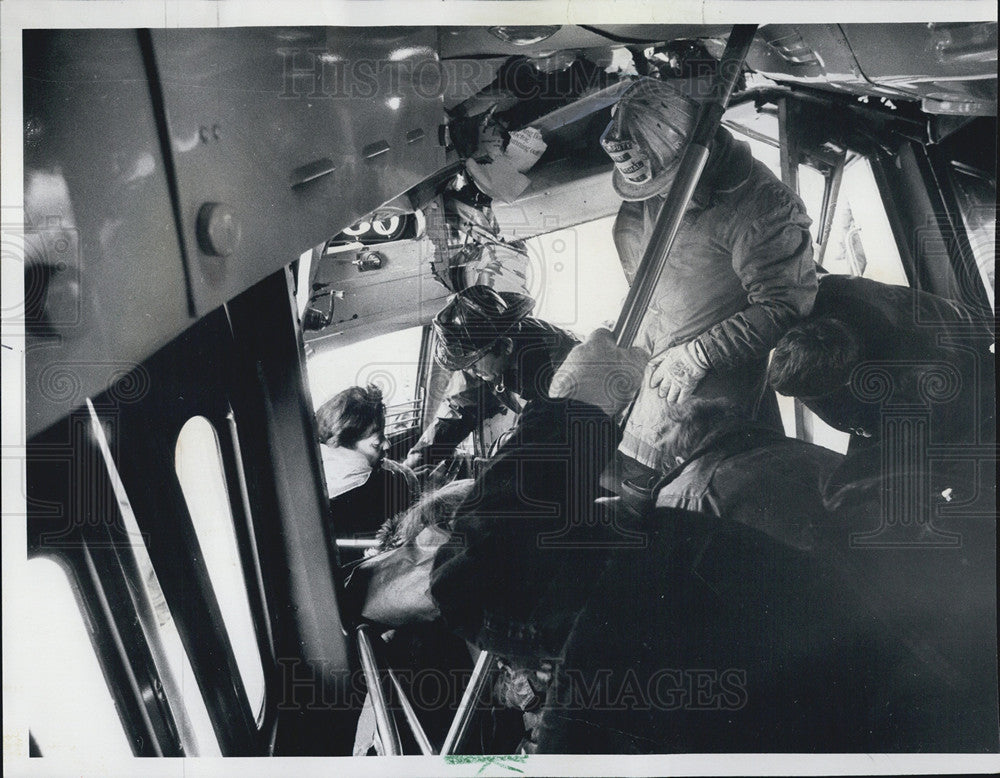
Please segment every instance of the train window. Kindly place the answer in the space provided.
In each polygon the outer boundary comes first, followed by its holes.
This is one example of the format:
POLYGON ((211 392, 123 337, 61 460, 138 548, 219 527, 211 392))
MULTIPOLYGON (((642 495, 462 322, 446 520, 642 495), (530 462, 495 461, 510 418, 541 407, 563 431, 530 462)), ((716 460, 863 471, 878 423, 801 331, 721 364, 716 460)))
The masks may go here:
POLYGON ((26 610, 29 623, 21 626, 30 641, 30 671, 23 679, 30 732, 45 757, 79 757, 96 752, 113 759, 132 756, 132 752, 99 664, 69 578, 64 568, 54 560, 36 556, 27 562, 24 585, 44 607, 26 610))
POLYGON ((833 273, 861 276, 885 283, 905 286, 909 284, 868 158, 858 156, 848 161, 845 167, 830 234, 823 260, 823 267, 833 273))
POLYGON ((952 178, 961 213, 971 247, 991 305, 995 307, 995 273, 996 223, 997 213, 995 200, 996 194, 995 182, 991 182, 985 175, 976 170, 955 164, 952 168, 952 178))
MULTIPOLYGON (((422 327, 414 327, 378 336, 313 355, 307 363, 308 380, 315 410, 339 391, 354 385, 376 384, 382 389, 384 402, 390 407, 411 403, 419 399, 418 370, 422 332, 422 327)), ((411 417, 402 417, 401 425, 413 422, 411 417)), ((386 429, 387 436, 400 432, 400 429, 386 429)))
POLYGON ((155 624, 143 624, 144 629, 150 630, 147 640, 159 642, 166 662, 157 668, 170 703, 181 703, 191 728, 183 734, 196 756, 222 756, 203 697, 155 571, 138 524, 110 449, 103 425, 89 399, 87 403, 91 417, 91 430, 103 457, 118 504, 125 531, 133 541, 130 545, 140 580, 129 582, 134 586, 133 597, 146 599, 155 619, 155 624))
POLYGON ((216 430, 205 417, 197 416, 188 420, 180 431, 175 450, 175 467, 216 597, 218 601, 250 707, 259 719, 264 703, 264 675, 246 591, 246 584, 240 560, 216 430))
POLYGON ((599 326, 613 326, 628 290, 627 280, 618 258, 612 235, 614 217, 608 217, 535 237, 527 241, 530 261, 527 288, 537 302, 533 315, 554 325, 568 329, 583 337, 599 326))
POLYGON ((820 171, 808 165, 800 164, 798 168, 798 180, 799 194, 805 205, 807 212, 812 220, 810 228, 814 245, 818 244, 819 240, 820 215, 822 210, 823 197, 827 179, 820 171))

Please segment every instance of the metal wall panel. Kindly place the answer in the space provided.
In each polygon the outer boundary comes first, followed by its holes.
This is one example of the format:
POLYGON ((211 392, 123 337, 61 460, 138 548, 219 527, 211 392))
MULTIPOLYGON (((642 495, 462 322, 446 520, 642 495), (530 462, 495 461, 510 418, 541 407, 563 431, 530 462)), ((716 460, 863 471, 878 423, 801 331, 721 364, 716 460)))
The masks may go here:
POLYGON ((114 382, 191 323, 185 277, 153 109, 137 32, 132 30, 25 32, 24 55, 26 312, 27 434, 40 431, 114 382))
POLYGON ((201 315, 414 185, 444 165, 444 149, 439 145, 438 130, 444 119, 435 29, 363 29, 318 27, 181 30, 159 30, 151 32, 177 174, 183 234, 191 271, 195 310, 201 315), (197 232, 210 203, 216 203, 217 254, 197 232))
POLYGON ((441 75, 435 29, 315 28, 176 30, 68 30, 25 33, 25 152, 28 435, 38 432, 120 378, 202 316, 445 166, 438 128, 444 122, 441 75))

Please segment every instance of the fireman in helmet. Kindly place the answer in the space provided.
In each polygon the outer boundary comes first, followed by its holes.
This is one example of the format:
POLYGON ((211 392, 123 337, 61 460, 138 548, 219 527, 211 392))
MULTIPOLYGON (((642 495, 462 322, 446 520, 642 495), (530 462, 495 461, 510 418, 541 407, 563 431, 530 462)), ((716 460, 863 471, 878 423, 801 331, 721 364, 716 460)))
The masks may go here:
POLYGON ((514 292, 499 292, 488 286, 474 285, 455 294, 432 321, 436 339, 435 359, 444 368, 454 371, 448 390, 435 419, 408 454, 406 464, 421 473, 452 457, 457 446, 483 422, 499 415, 508 415, 512 423, 527 402, 547 395, 552 376, 577 341, 572 334, 531 316, 535 301, 527 295, 514 292))
MULTIPOLYGON (((689 397, 720 398, 736 403, 749 417, 781 429, 776 400, 766 385, 768 352, 794 322, 811 311, 817 287, 808 216, 799 197, 750 154, 749 147, 720 126, 711 141, 709 158, 680 224, 666 266, 657 283, 635 344, 652 355, 647 372, 626 427, 621 447, 624 480, 655 479, 662 468, 659 440, 669 419, 666 405, 684 403, 689 397)), ((622 96, 600 141, 614 163, 612 185, 623 201, 614 226, 613 237, 627 278, 631 284, 694 127, 702 103, 712 96, 708 80, 641 78, 622 96)))

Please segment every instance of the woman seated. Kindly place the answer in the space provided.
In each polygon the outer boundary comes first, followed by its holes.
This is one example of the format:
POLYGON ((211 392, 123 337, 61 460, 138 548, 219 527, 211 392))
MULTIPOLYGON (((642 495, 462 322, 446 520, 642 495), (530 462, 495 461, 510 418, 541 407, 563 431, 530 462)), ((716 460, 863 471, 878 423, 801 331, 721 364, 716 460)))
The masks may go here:
POLYGON ((323 466, 333 518, 333 535, 340 538, 361 534, 373 534, 387 519, 406 509, 419 494, 416 478, 406 466, 386 458, 388 443, 385 436, 385 407, 380 389, 373 384, 365 387, 353 386, 340 392, 321 406, 316 414, 323 466))

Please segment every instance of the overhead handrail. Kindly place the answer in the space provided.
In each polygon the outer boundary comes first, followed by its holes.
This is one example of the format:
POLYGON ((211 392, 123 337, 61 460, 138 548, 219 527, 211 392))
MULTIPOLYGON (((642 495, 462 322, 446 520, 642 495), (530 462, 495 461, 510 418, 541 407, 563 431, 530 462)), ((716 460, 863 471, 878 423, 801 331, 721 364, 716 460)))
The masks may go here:
POLYGON ((742 66, 757 29, 757 25, 735 25, 731 32, 713 84, 715 100, 702 111, 680 163, 677 175, 666 196, 614 331, 616 342, 623 347, 631 346, 636 339, 656 285, 662 273, 685 211, 690 201, 708 158, 710 142, 714 136, 741 72, 742 66))

